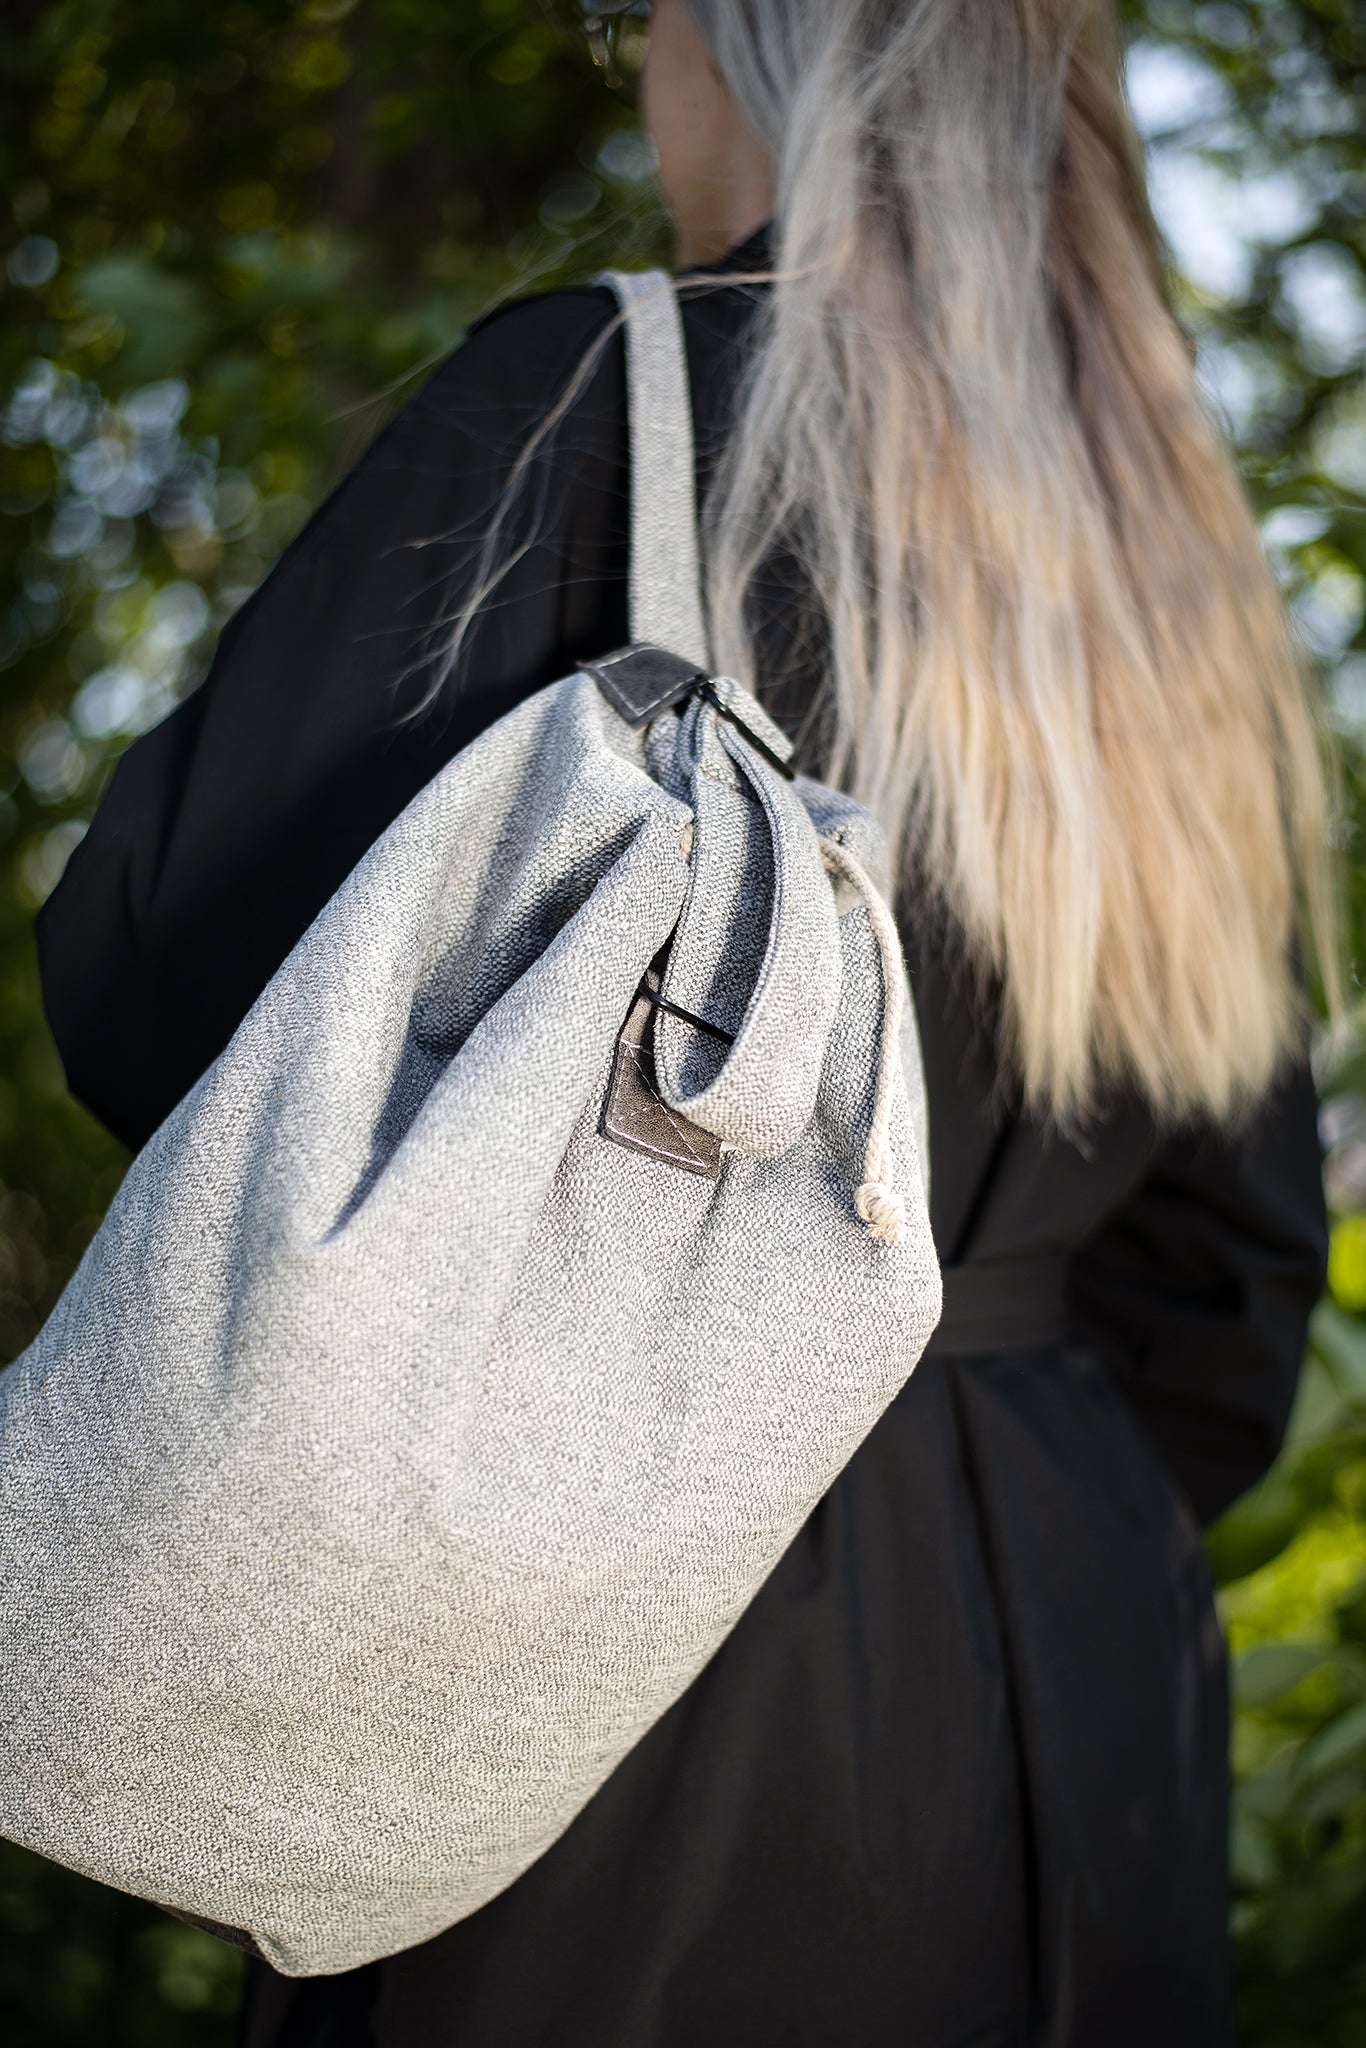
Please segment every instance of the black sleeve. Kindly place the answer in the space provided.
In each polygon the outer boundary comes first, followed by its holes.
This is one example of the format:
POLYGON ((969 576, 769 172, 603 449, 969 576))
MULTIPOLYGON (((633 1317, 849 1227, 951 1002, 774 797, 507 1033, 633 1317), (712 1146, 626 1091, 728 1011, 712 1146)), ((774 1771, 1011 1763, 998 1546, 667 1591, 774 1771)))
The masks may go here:
POLYGON ((1277 1087, 1252 1122, 1234 1136, 1190 1136, 1168 1144, 1136 1190, 1076 1256, 1072 1284, 1074 1317, 1109 1362, 1137 1414, 1203 1523, 1209 1523, 1268 1468, 1281 1444, 1292 1404, 1309 1316, 1324 1284, 1327 1240, 1315 1093, 1308 1071, 1301 1065, 1277 1087))
POLYGON ((606 290, 562 292, 513 305, 481 325, 372 447, 226 629, 207 681, 163 723, 128 748, 88 832, 38 922, 44 1001, 71 1088, 127 1145, 139 1147, 220 1051, 283 958, 371 842, 457 750, 525 695, 627 638, 624 350, 606 290), (459 676, 420 717, 410 715, 430 692, 450 620, 473 585, 484 535, 520 452, 587 361, 585 385, 528 470, 508 537, 516 564, 479 617, 459 676))

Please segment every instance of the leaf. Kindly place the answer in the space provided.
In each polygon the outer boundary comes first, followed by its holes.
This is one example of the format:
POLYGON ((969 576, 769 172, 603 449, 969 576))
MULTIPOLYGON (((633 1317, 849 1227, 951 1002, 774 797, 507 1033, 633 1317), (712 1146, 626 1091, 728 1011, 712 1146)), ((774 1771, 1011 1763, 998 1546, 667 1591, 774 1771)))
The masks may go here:
POLYGON ((1335 1821, 1366 1805, 1366 1771, 1349 1768, 1332 1773, 1312 1783, 1296 1803, 1296 1816, 1303 1826, 1310 1827, 1326 1820, 1335 1821))
MULTIPOLYGON (((1350 1319, 1341 1312, 1366 1310, 1366 1217, 1354 1215, 1342 1218, 1334 1225, 1330 1239, 1328 1278, 1333 1303, 1328 1305, 1340 1321, 1350 1326, 1350 1319)), ((1316 1324, 1325 1319, 1321 1313, 1315 1319, 1316 1324)))
POLYGON ((1296 1446, 1315 1442, 1329 1434, 1343 1414, 1344 1404, 1335 1378, 1323 1357, 1311 1350, 1304 1360, 1295 1401, 1286 1435, 1287 1446, 1296 1446))
POLYGON ((1235 1810, 1256 1820, 1275 1825, 1284 1824, 1290 1816, 1295 1794, 1293 1775, 1295 1753, 1293 1749, 1281 1754, 1274 1763, 1242 1781, 1237 1788, 1235 1810))
POLYGON ((169 377, 193 365, 208 339, 212 326, 199 287, 192 279, 166 271, 141 254, 113 256, 90 266, 78 277, 75 289, 79 305, 88 312, 113 313, 129 337, 117 358, 119 381, 125 389, 169 377))
POLYGON ((1295 1686, 1311 1672, 1319 1669, 1332 1660, 1332 1651, 1322 1646, 1288 1642, 1254 1646, 1238 1660, 1233 1673, 1234 1696, 1239 1706, 1258 1706, 1277 1698, 1295 1686))
POLYGON ((1290 1467, 1284 1460, 1273 1467, 1265 1479, 1231 1507, 1206 1535, 1206 1551, 1217 1585, 1224 1587, 1250 1575, 1279 1555, 1294 1538, 1303 1516, 1304 1502, 1290 1467))
POLYGON ((1296 1760, 1295 1773, 1298 1779, 1317 1779, 1335 1770, 1349 1759, 1361 1758, 1366 1770, 1366 1702, 1359 1702, 1334 1719, 1301 1749, 1296 1760))
POLYGON ((1235 1811, 1231 1837, 1230 1866, 1232 1881, 1237 1889, 1244 1892, 1264 1891, 1274 1884, 1279 1874, 1279 1863, 1273 1830, 1246 1809, 1235 1811))
POLYGON ((1282 1975, 1291 1976, 1360 1955, 1360 1913, 1366 1897, 1366 1870, 1326 1869, 1284 1885, 1273 1894, 1273 1909, 1267 1924, 1274 1958, 1282 1975))
MULTIPOLYGON (((1333 1300, 1325 1299, 1316 1310, 1311 1323, 1310 1341, 1326 1367, 1343 1399, 1366 1408, 1366 1323, 1345 1311, 1333 1300)), ((1354 1219, 1365 1224, 1366 1219, 1354 1219)))

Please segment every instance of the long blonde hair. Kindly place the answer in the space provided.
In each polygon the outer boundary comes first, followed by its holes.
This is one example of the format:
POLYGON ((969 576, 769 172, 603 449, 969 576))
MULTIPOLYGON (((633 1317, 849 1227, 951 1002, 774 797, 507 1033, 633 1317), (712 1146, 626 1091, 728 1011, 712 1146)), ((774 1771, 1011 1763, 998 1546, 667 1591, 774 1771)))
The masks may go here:
POLYGON ((1303 662, 1227 450, 1199 403, 1190 350, 1170 310, 1109 0, 688 0, 718 67, 778 167, 774 265, 739 421, 708 509, 708 591, 716 655, 727 673, 752 674, 750 585, 776 544, 796 550, 830 627, 827 771, 880 814, 905 869, 950 910, 971 960, 998 991, 1004 1046, 1030 1108, 1073 1124, 1115 1088, 1136 1089, 1164 1119, 1236 1115, 1262 1093, 1303 1030, 1292 959, 1299 906, 1332 1001, 1337 990, 1322 745, 1303 662))

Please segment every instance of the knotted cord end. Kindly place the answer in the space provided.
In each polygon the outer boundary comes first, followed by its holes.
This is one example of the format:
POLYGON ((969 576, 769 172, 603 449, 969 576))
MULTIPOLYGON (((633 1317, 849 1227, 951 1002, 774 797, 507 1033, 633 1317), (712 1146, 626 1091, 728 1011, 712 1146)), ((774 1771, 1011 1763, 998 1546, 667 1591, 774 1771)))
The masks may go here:
POLYGON ((893 1102, 893 1088, 900 1057, 899 1046, 904 987, 900 943, 892 913, 863 867, 837 839, 821 838, 821 851, 826 871, 847 881, 864 900, 878 949, 882 973, 884 1003, 872 1116, 865 1149, 864 1168, 866 1179, 856 1188, 854 1208, 876 1243, 898 1245, 905 1239, 907 1222, 904 1200, 892 1184, 895 1170, 889 1131, 893 1102))
POLYGON ((869 1181, 859 1185, 855 1195, 856 1212, 876 1242, 895 1246, 904 1240, 906 1220, 904 1202, 895 1189, 878 1181, 869 1181))

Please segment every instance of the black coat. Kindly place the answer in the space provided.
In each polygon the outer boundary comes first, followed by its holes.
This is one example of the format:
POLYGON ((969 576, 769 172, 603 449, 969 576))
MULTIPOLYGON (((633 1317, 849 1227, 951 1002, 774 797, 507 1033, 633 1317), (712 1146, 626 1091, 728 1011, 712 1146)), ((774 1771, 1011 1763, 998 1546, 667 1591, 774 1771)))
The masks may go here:
MULTIPOLYGON (((245 2036, 251 2046, 363 2043, 389 2048, 852 2048, 1124 2048, 1228 2041, 1224 1657, 1196 1528, 1259 1475, 1279 1444, 1326 1249, 1313 1092, 1304 1069, 1289 1074, 1247 1131, 1160 1139, 1142 1110, 1118 1104, 1075 1144, 1021 1116, 994 1059, 988 1018, 953 963, 952 937, 904 905, 901 915, 930 1088, 933 1230, 954 1279, 951 1327, 832 1489, 716 1658, 550 1852, 499 1899, 436 1941, 343 1979, 290 1983, 256 1967, 245 2036)), ((142 1142, 217 1053, 296 938, 375 836, 456 750, 524 695, 627 638, 624 353, 617 335, 534 469, 514 525, 520 558, 477 623, 461 677, 414 717, 516 453, 613 316, 609 293, 585 288, 518 303, 486 320, 372 447, 228 628, 204 687, 130 750, 38 928, 46 999, 73 1091, 133 1146, 142 1142)), ((730 420, 754 294, 735 284, 684 293, 702 480, 730 420)), ((816 672, 795 586, 776 569, 765 590, 763 695, 795 735, 811 702, 816 672)))

